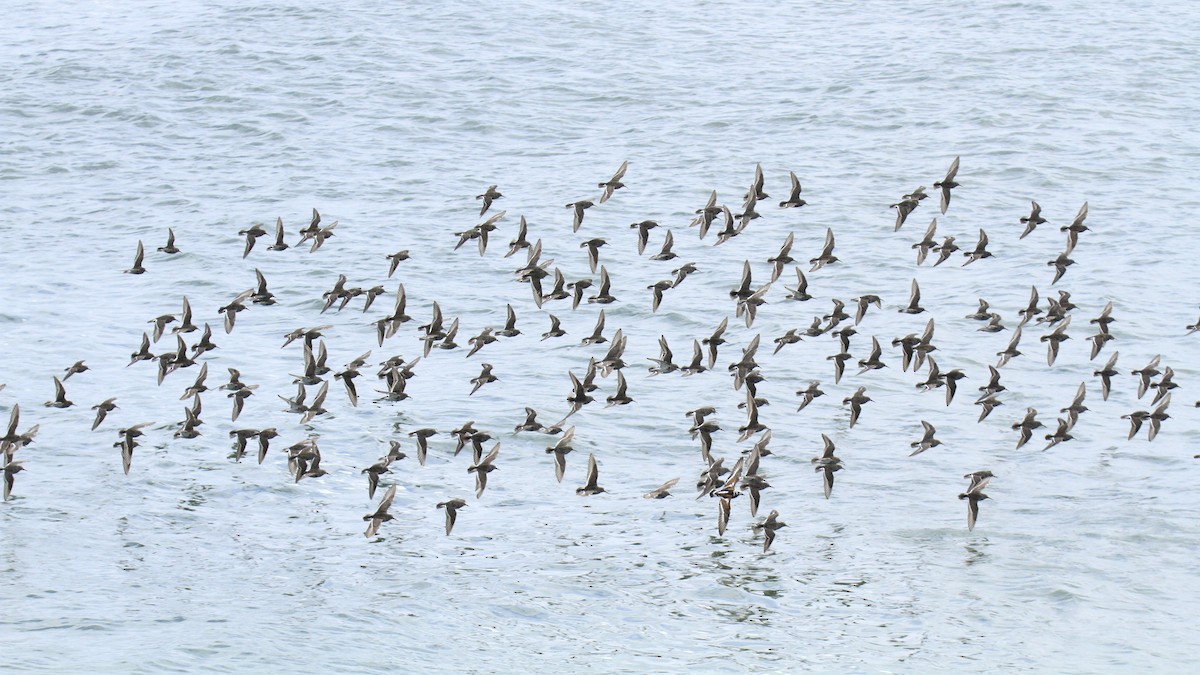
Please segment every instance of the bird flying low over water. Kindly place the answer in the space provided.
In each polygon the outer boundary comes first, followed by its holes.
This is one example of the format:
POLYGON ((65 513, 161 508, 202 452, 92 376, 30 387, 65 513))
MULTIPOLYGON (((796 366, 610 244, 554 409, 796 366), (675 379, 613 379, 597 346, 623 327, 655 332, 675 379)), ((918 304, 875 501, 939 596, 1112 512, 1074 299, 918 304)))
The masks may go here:
POLYGON ((375 511, 363 517, 363 521, 369 521, 367 529, 364 533, 367 538, 375 536, 383 523, 395 519, 388 511, 394 499, 396 493, 397 487, 393 485, 388 488, 375 511))
POLYGON ((603 203, 610 199, 615 191, 626 186, 621 181, 628 168, 628 161, 624 161, 611 178, 607 181, 598 184, 598 187, 604 188, 604 191, 598 202, 603 203))
POLYGON ((992 475, 989 470, 966 475, 971 478, 970 486, 966 492, 960 494, 958 499, 968 501, 968 514, 967 519, 969 531, 973 531, 979 512, 979 502, 989 498, 982 490, 988 485, 992 475))
POLYGON ((935 188, 939 188, 941 192, 940 210, 943 215, 946 213, 951 197, 951 189, 959 186, 959 183, 955 182, 955 178, 959 169, 960 157, 955 157, 945 177, 940 181, 933 184, 935 188))

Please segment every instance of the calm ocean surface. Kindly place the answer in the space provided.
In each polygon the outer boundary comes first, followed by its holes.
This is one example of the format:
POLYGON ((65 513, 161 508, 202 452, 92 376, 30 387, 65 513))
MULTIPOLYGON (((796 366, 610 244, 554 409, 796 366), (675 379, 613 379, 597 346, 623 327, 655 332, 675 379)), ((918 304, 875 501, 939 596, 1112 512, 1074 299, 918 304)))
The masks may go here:
POLYGON ((532 2, 482 9, 475 3, 300 3, 182 2, 6 3, 0 29, 0 383, 0 420, 19 402, 22 429, 41 426, 0 518, 0 631, 5 669, 57 671, 505 671, 686 672, 1187 671, 1195 666, 1200 459, 1200 335, 1184 336, 1199 303, 1200 8, 1189 2, 841 3, 803 3, 768 11, 754 3, 532 2), (598 379, 597 401, 572 417, 577 441, 559 485, 542 434, 512 434, 528 404, 549 424, 566 413, 570 379, 609 346, 582 347, 600 306, 552 300, 539 310, 511 273, 525 256, 503 257, 521 215, 569 281, 591 276, 580 242, 597 236, 618 302, 606 306, 607 335, 624 330, 631 406, 602 408, 616 378, 598 379), (713 454, 731 464, 751 444, 735 442, 745 417, 725 368, 760 333, 762 421, 774 431, 759 519, 774 508, 788 525, 765 555, 744 497, 734 501, 729 531, 717 537, 715 499, 692 499, 702 463, 683 412, 708 403, 718 408, 713 454), (152 318, 179 310, 183 295, 216 330, 199 439, 172 439, 197 367, 174 373, 157 387, 153 363, 125 366, 152 318), (279 349, 289 330, 324 323, 331 368, 373 348, 355 409, 332 380, 326 414, 303 426, 282 404, 301 365, 299 345, 279 349), (1047 298, 1068 289, 1078 307, 1057 363, 1046 367, 1043 325, 1025 325, 1021 356, 1003 369, 1003 405, 980 425, 974 398, 1034 286, 1047 298), (391 355, 420 356, 418 331, 435 302, 461 322, 458 351, 436 351, 417 365, 404 403, 376 403, 375 365, 391 355), (774 338, 866 292, 884 298, 857 329, 845 378, 833 384, 834 337, 809 338, 772 356, 774 338), (747 330, 728 295, 750 259, 757 289, 789 231, 815 299, 786 301, 790 264, 747 330), (744 234, 717 248, 686 225, 713 189, 735 212, 759 162, 770 196, 744 234), (920 331, 935 317, 938 364, 968 373, 953 404, 913 386, 926 375, 902 372, 892 338, 920 331), (1159 354, 1177 375, 1170 417, 1153 443, 1127 437, 1126 413, 1149 407, 1129 373, 1159 354), (267 251, 268 236, 243 261, 241 229, 282 217, 292 245, 314 206, 339 228, 320 250, 267 251), (369 541, 361 517, 375 509, 361 474, 397 438, 409 454, 383 482, 399 486, 390 521, 369 541), (732 320, 715 372, 645 377, 663 334, 682 363, 726 315, 732 320), (912 248, 932 218, 966 250, 986 228, 994 259, 917 268, 912 248), (502 445, 483 498, 447 432, 470 419, 502 445), (489 213, 506 210, 485 256, 453 235, 480 222, 475 196, 492 183, 505 195, 489 213), (329 475, 294 483, 281 448, 316 434, 329 475), (353 286, 386 285, 372 309, 318 313, 339 273, 353 286), (254 284, 257 267, 280 302, 249 308, 226 336, 217 309, 254 284), (279 428, 267 462, 230 460, 230 429, 279 428), (627 159, 626 186, 573 231, 565 203, 588 198, 627 159), (810 463, 825 432, 846 465, 828 502, 810 463), (1091 211, 1065 278, 1050 285, 1065 226, 1086 200, 1091 211), (1089 394, 1072 442, 1041 451, 1081 380, 1089 394), (994 471, 975 532, 966 529, 962 473, 994 471), (372 323, 389 312, 401 281, 414 319, 379 349, 372 323), (468 338, 502 322, 511 302, 523 333, 464 359, 468 338), (222 391, 230 367, 259 388, 235 424, 222 391), (700 268, 651 314, 649 286, 689 260, 700 268), (1090 319, 1112 300, 1115 341, 1089 362, 1090 319), (897 233, 889 204, 921 184, 932 194, 897 233), (115 429, 152 421, 124 476, 115 429), (74 408, 52 409, 53 377, 81 358, 92 368, 65 383, 74 408), (934 188, 955 156, 963 158, 948 214, 939 215, 934 188), (965 317, 985 297, 1010 329, 989 335, 965 317), (1030 405, 1047 426, 1019 451, 1011 428, 1030 405), (874 400, 852 430, 841 400, 861 385, 874 400), (1106 402, 1092 373, 1115 350, 1120 373, 1106 402), (590 451, 608 494, 577 497, 590 451), (409 430, 437 427, 426 467, 417 464, 409 430), (808 274, 830 227, 841 263, 808 274), (795 391, 815 378, 828 393, 797 415, 795 391), (908 458, 924 419, 945 445, 908 458), (468 499, 449 538, 437 501, 468 499), (874 335, 889 368, 857 375, 874 335), (920 281, 926 314, 901 315, 912 279, 920 281), (93 433, 90 407, 114 395, 120 407, 93 433), (500 379, 469 398, 470 380, 486 360, 500 379), (629 222, 659 220, 642 257, 629 222), (1031 199, 1050 221, 1019 241, 1031 199), (676 496, 653 502, 640 495, 678 475, 676 496), (808 206, 782 210, 794 170, 808 206), (568 336, 539 343, 550 312, 561 318, 568 336), (145 275, 125 275, 139 238, 147 248, 145 275), (385 256, 403 248, 413 255, 389 281, 385 256), (651 261, 669 228, 679 259, 651 261), (158 253, 172 226, 183 254, 158 253))

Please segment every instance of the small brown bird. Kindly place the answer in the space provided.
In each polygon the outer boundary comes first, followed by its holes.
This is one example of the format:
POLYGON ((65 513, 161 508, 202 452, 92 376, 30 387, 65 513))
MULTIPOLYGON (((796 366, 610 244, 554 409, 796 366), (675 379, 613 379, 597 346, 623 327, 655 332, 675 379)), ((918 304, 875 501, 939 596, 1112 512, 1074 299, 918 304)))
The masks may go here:
POLYGON ((498 456, 500 445, 498 442, 488 454, 477 463, 467 469, 467 473, 475 473, 477 486, 476 493, 476 499, 480 498, 486 488, 488 475, 490 472, 495 470, 494 462, 498 456))
POLYGON ((62 379, 64 382, 75 374, 84 372, 90 369, 81 359, 69 367, 65 370, 65 374, 62 379))
POLYGON ((936 182, 932 185, 936 188, 940 188, 941 192, 941 197, 940 208, 943 215, 946 213, 951 197, 951 189, 960 185, 954 180, 959 169, 960 158, 956 157, 953 161, 945 177, 942 181, 936 182))
POLYGON ((3 467, 3 478, 4 482, 3 495, 3 501, 7 502, 10 500, 12 489, 14 485, 14 475, 25 469, 24 468, 21 461, 8 459, 3 467))
POLYGON ((498 185, 490 185, 483 194, 476 195, 475 199, 483 201, 479 215, 482 216, 489 209, 494 201, 503 197, 503 196, 497 189, 498 185))
POLYGON ((764 538, 763 553, 767 552, 775 539, 777 530, 781 528, 786 527, 786 523, 778 520, 779 512, 773 509, 763 522, 755 524, 751 527, 756 530, 762 530, 764 534, 764 538))
POLYGON ((436 508, 444 508, 446 512, 445 527, 445 532, 447 536, 450 534, 456 522, 457 514, 457 510, 468 506, 467 502, 460 498, 457 498, 438 503, 436 508))
POLYGON ((626 186, 621 181, 628 168, 628 161, 624 161, 614 175, 608 181, 598 184, 598 187, 604 188, 604 192, 600 198, 599 202, 604 203, 610 198, 616 190, 626 186))
POLYGON ((363 521, 370 521, 364 534, 368 538, 375 536, 383 523, 395 519, 388 511, 394 499, 397 487, 393 485, 386 491, 377 508, 374 512, 363 517, 363 521))
POLYGON ((593 454, 589 453, 588 465, 585 485, 576 489, 576 494, 582 496, 589 496, 605 492, 605 488, 598 486, 598 468, 593 454))
POLYGON ((644 498, 649 499, 664 499, 672 494, 668 491, 671 489, 677 484, 680 478, 675 478, 668 481, 651 491, 643 495, 644 498))
POLYGON ((824 449, 822 455, 811 459, 811 463, 815 466, 815 471, 824 472, 823 481, 825 499, 830 498, 834 482, 834 473, 844 468, 841 460, 833 454, 835 449, 834 443, 826 434, 822 434, 824 449))
POLYGON ((45 407, 66 408, 75 404, 66 398, 65 388, 61 380, 56 376, 54 377, 55 391, 55 400, 45 402, 45 407))
POLYGON ((861 414, 863 404, 873 400, 865 395, 865 387, 859 387, 854 394, 844 399, 843 405, 849 405, 851 409, 849 427, 853 428, 861 414))
POLYGON ((144 255, 144 247, 142 241, 139 239, 136 251, 133 266, 125 271, 126 273, 138 275, 142 274, 147 270, 143 267, 144 255))
POLYGON ((971 483, 969 489, 957 497, 961 500, 968 500, 968 514, 967 519, 969 531, 973 531, 978 515, 979 509, 979 502, 990 497, 981 491, 988 485, 991 477, 991 473, 987 471, 973 473, 967 475, 971 477, 971 483))
POLYGON ((118 407, 115 403, 116 397, 112 397, 92 407, 93 410, 97 410, 97 415, 90 430, 96 430, 105 418, 108 412, 110 412, 118 407))

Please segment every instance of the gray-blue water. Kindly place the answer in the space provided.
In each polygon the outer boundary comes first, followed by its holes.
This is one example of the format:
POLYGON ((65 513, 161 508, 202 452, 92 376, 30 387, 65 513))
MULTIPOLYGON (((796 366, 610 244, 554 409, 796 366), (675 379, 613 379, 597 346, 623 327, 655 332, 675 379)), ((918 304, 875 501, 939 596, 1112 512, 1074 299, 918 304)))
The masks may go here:
POLYGON ((1200 335, 1183 336, 1197 316, 1200 64, 1200 10, 1190 2, 804 3, 769 10, 752 3, 528 3, 482 8, 473 3, 6 3, 0 29, 0 176, 0 415, 21 404, 21 429, 41 425, 0 517, 0 629, 6 668, 49 670, 513 671, 539 667, 618 671, 1186 670, 1200 651, 1196 630, 1197 462, 1200 335), (607 335, 623 328, 631 405, 603 409, 616 377, 599 380, 598 400, 570 418, 578 437, 559 485, 542 434, 511 434, 529 404, 549 423, 567 413, 568 377, 609 346, 580 347, 599 310, 552 300, 540 311, 511 273, 525 257, 502 258, 520 215, 569 281, 591 276, 580 242, 596 236, 619 302, 607 306, 607 335), (333 323, 325 338, 333 368, 372 348, 370 363, 421 354, 417 330, 435 301, 461 324, 458 343, 502 321, 511 302, 523 332, 466 360, 464 347, 423 358, 402 404, 375 403, 373 376, 362 377, 357 409, 333 380, 325 414, 306 426, 281 409, 301 365, 299 345, 278 348, 292 328, 333 323), (751 443, 735 443, 745 417, 724 367, 760 333, 762 421, 774 430, 762 509, 788 523, 765 555, 744 497, 735 500, 729 531, 717 537, 715 499, 692 499, 702 463, 683 412, 705 403, 718 407, 714 454, 731 464, 751 443), (750 329, 733 319, 715 373, 645 377, 663 334, 680 361, 735 308, 728 294, 750 259, 756 288, 770 278, 767 260, 794 231, 796 265, 819 253, 826 228, 835 230, 839 263, 809 274, 811 302, 785 301, 790 264, 750 329), (183 295, 216 330, 199 439, 173 439, 196 367, 156 380, 152 363, 124 367, 152 317, 178 311, 183 295), (1021 356, 1003 369, 1004 404, 980 425, 974 398, 1034 286, 1047 298, 1066 288, 1078 308, 1058 362, 1047 368, 1042 326, 1026 325, 1021 356), (883 296, 850 341, 855 361, 878 336, 888 368, 833 383, 828 334, 772 353, 772 339, 865 292, 883 296), (902 372, 890 339, 920 330, 935 316, 938 364, 968 373, 953 404, 913 386, 926 375, 902 372), (713 189, 735 212, 759 162, 769 195, 744 233, 717 248, 686 225, 713 189), (1129 373, 1160 353, 1180 384, 1159 438, 1126 440, 1125 413, 1148 408, 1129 373), (314 206, 339 227, 320 250, 268 251, 265 237, 244 261, 238 230, 282 216, 292 245, 314 206), (392 520, 367 541, 361 516, 375 509, 361 473, 394 439, 409 453, 383 481, 398 486, 392 520), (933 217, 966 250, 986 228, 995 258, 917 268, 911 248, 933 217), (502 444, 482 499, 446 432, 470 419, 502 444), (452 234, 479 223, 476 195, 493 183, 506 195, 490 211, 507 210, 484 257, 452 234), (389 290, 369 311, 318 312, 337 276, 389 290), (260 268, 280 303, 249 308, 227 336, 216 310, 252 284, 260 268), (294 483, 281 448, 317 434, 328 476, 294 483), (267 462, 230 461, 230 428, 280 428, 267 462), (1072 441, 1042 453, 1043 437, 1083 380, 1089 393, 1072 441), (562 204, 588 198, 627 159, 626 189, 588 211, 578 234, 562 204), (1066 277, 1050 286, 1065 226, 1085 200, 1091 211, 1066 277), (390 311, 398 282, 406 284, 412 321, 379 349, 371 323, 390 311), (846 465, 828 502, 810 466, 826 432, 846 465), (994 471, 975 531, 967 532, 962 473, 994 471), (260 387, 235 425, 220 385, 231 366, 260 387), (1111 299, 1116 340, 1088 361, 1089 320, 1111 299), (648 287, 687 260, 700 267, 651 314, 648 287), (896 234, 888 205, 920 184, 933 194, 896 234), (66 381, 72 409, 46 408, 55 375, 80 358, 93 368, 66 381), (932 187, 956 155, 963 159, 948 214, 939 216, 932 187), (124 476, 115 429, 153 421, 124 476), (1047 425, 1020 451, 1010 427, 1030 405, 1047 425), (989 335, 965 317, 984 297, 1010 330, 989 335), (1114 351, 1121 352, 1112 397, 1102 402, 1093 372, 1114 351), (579 498, 588 453, 595 453, 607 494, 579 498), (441 429, 422 468, 406 432, 425 425, 441 429), (873 399, 853 430, 840 400, 862 385, 873 399), (808 206, 783 211, 790 170, 800 176, 808 206), (828 393, 797 415, 795 392, 813 378, 828 393), (1039 201, 1049 222, 1018 240, 1030 200, 1039 201), (945 444, 910 459, 924 419, 945 444), (93 433, 89 407, 113 395, 120 407, 93 433), (437 501, 468 499, 449 538, 437 501), (469 382, 486 360, 501 379, 468 398, 469 382), (659 220, 642 257, 629 222, 659 220), (928 313, 899 314, 916 277, 928 313), (677 260, 652 261, 667 228, 675 234, 677 260), (678 475, 675 497, 649 502, 641 494, 678 475), (145 275, 125 275, 139 238, 147 248, 145 275), (568 336, 539 343, 550 312, 560 317, 568 336), (388 281, 385 255, 406 248, 413 254, 388 281), (156 253, 174 227, 182 254, 156 253))

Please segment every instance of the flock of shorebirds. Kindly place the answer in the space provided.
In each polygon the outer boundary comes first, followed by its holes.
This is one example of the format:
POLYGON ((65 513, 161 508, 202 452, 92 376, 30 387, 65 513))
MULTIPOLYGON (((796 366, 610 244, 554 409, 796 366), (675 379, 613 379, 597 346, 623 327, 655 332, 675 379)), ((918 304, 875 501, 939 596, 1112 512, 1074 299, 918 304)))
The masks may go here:
MULTIPOLYGON (((633 404, 624 372, 627 339, 620 328, 607 335, 603 305, 618 301, 600 250, 610 242, 598 236, 579 243, 594 276, 569 282, 551 258, 544 259, 542 239, 530 241, 528 224, 522 215, 505 257, 524 252, 524 263, 514 271, 516 279, 530 286, 533 305, 550 320, 542 342, 567 335, 558 318, 544 309, 548 303, 601 305, 593 332, 582 339, 583 346, 608 344, 606 351, 570 373, 566 416, 549 426, 538 421, 538 412, 530 407, 513 431, 549 434, 552 442, 546 449, 561 483, 575 436, 572 415, 596 401, 596 378, 616 377, 615 391, 605 399, 609 407, 633 404)), ((727 367, 736 392, 744 391, 745 424, 739 427, 738 443, 752 443, 730 467, 712 453, 716 408, 707 405, 687 412, 702 460, 696 481, 697 498, 711 496, 717 505, 717 530, 724 535, 735 498, 747 494, 752 518, 756 518, 762 493, 770 487, 764 461, 770 454, 771 429, 760 421, 757 385, 765 379, 756 360, 761 336, 755 336, 727 367)), ((173 437, 194 438, 201 434, 201 395, 209 392, 207 353, 217 348, 210 324, 196 325, 188 298, 183 298, 180 312, 152 318, 128 364, 155 363, 159 385, 173 372, 195 367, 198 376, 179 398, 190 403, 173 437), (157 353, 151 350, 170 331, 176 347, 157 353), (188 334, 200 334, 192 345, 184 339, 188 334)), ((282 337, 284 346, 302 351, 302 373, 294 374, 295 395, 280 397, 305 426, 325 415, 331 379, 340 380, 350 406, 359 406, 358 379, 364 376, 371 350, 337 370, 328 365, 324 334, 331 326, 300 327, 282 337)), ((434 300, 430 320, 414 330, 423 357, 390 356, 376 373, 380 403, 404 402, 407 382, 430 351, 462 349, 469 359, 499 340, 519 337, 516 308, 508 303, 502 328, 488 326, 459 346, 459 319, 447 320, 434 300)), ((1067 291, 1043 299, 1035 288, 996 364, 991 366, 977 401, 982 423, 1002 402, 1001 369, 1020 352, 1023 327, 1043 325, 1048 367, 1053 365, 1076 310, 1067 291)), ((829 357, 836 385, 851 361, 850 342, 871 309, 883 309, 883 299, 866 293, 846 303, 834 298, 831 311, 774 339, 774 354, 802 340, 828 334, 837 338, 839 349, 829 357)), ((690 222, 703 242, 714 229, 716 246, 745 233, 767 198, 760 165, 736 212, 712 194, 690 222)), ((892 339, 902 371, 924 372, 917 388, 944 391, 947 407, 954 400, 963 370, 940 368, 935 358, 935 321, 930 318, 923 331, 892 339)), ((1169 415, 1174 372, 1157 357, 1136 371, 1138 399, 1155 390, 1149 408, 1128 413, 1131 438, 1145 426, 1152 441, 1169 415)), ((749 329, 772 288, 793 262, 791 233, 776 255, 766 260, 770 279, 756 287, 750 260, 745 261, 740 282, 728 292, 736 315, 749 329)), ((729 322, 727 315, 707 338, 693 340, 691 361, 676 363, 665 336, 659 338, 660 354, 649 358, 649 375, 695 376, 715 369, 729 322)), ((484 447, 496 437, 468 422, 449 432, 457 440, 453 455, 471 447, 476 500, 482 497, 500 454, 500 442, 484 447)), ((961 251, 954 236, 937 237, 936 217, 913 248, 919 266, 936 252, 935 267, 961 252, 964 267, 991 257, 988 235, 981 228, 975 247, 961 251)), ((19 432, 21 406, 13 403, 5 435, 0 437, 6 502, 12 494, 16 474, 24 468, 16 453, 37 437, 38 425, 19 432)), ((455 250, 473 241, 482 257, 506 213, 492 208, 503 196, 494 184, 478 195, 480 224, 458 233, 455 250)), ((338 223, 324 224, 317 209, 291 245, 281 219, 277 218, 270 252, 307 246, 313 253, 335 236, 338 223)), ((317 434, 284 449, 294 482, 326 476, 317 434)), ((256 270, 256 284, 219 309, 226 333, 233 332, 238 314, 253 306, 276 303, 263 272, 256 270)), ((361 300, 364 314, 387 289, 351 287, 341 274, 324 296, 323 314, 361 300)), ((379 349, 411 321, 403 282, 385 314, 373 322, 379 349)), ((582 228, 590 209, 602 205, 623 189, 627 162, 598 187, 603 191, 595 198, 568 203, 574 233, 582 228)), ((1071 222, 1058 228, 1067 234, 1062 252, 1050 261, 1056 284, 1074 262, 1070 256, 1087 227, 1088 206, 1085 202, 1071 222)), ((1046 438, 1046 450, 1072 439, 1071 431, 1087 408, 1085 381, 1046 438)), ((259 464, 266 459, 277 428, 230 430, 234 461, 241 460, 254 440, 259 464)), ((843 464, 829 435, 822 434, 824 449, 811 460, 828 500, 843 464)), ((958 497, 967 503, 967 528, 974 529, 992 472, 978 469, 963 476, 970 483, 958 497)), ((699 267, 694 263, 673 264, 670 276, 647 287, 652 312, 699 267)), ((244 383, 240 371, 229 367, 229 380, 217 386, 231 400, 234 423, 259 385, 244 383)), ((130 474, 135 451, 151 422, 119 428, 116 441, 125 474, 130 474)), ((407 457, 395 439, 388 454, 363 470, 371 500, 395 461, 407 457)), ((1097 332, 1089 337, 1093 361, 1114 337, 1108 328, 1115 320, 1111 301, 1090 322, 1097 332)), ((369 539, 389 520, 397 485, 389 485, 375 510, 363 517, 369 539)), ((928 196, 923 185, 892 204, 897 232, 928 196)), ((90 369, 80 360, 54 378, 55 396, 45 406, 71 408, 64 382, 90 369)), ((834 231, 827 229, 822 249, 809 261, 808 275, 838 263, 834 231)), ((955 157, 945 177, 933 184, 943 215, 950 205, 960 161, 955 157)), ((1044 424, 1030 407, 1012 426, 1021 449, 1044 424)), ((981 322, 980 331, 992 333, 1010 330, 982 298, 976 311, 966 317, 981 322)), ((887 366, 879 339, 872 336, 868 356, 856 360, 860 377, 887 366)), ((843 399, 852 429, 871 400, 865 384, 843 399)), ((774 509, 751 526, 762 533, 764 552, 785 524, 774 509)), ((1093 374, 1106 401, 1117 370, 1116 351, 1093 374)), ((589 454, 581 497, 603 493, 595 454, 589 454)), ((795 287, 786 287, 788 302, 811 301, 805 270, 794 265, 795 287)), ((922 420, 923 435, 911 444, 915 456, 941 445, 935 426, 922 420)), ((1020 220, 1023 239, 1047 222, 1037 201, 1020 220)), ((425 464, 434 427, 410 431, 419 464, 425 464)), ((436 503, 445 513, 445 532, 449 536, 466 499, 456 498, 436 503)), ((638 254, 643 256, 658 221, 633 222, 638 254)), ((806 204, 798 177, 792 172, 789 194, 777 208, 800 208, 806 204)), ((273 237, 265 226, 255 225, 238 233, 245 238, 244 258, 251 254, 259 237, 273 237)), ((118 404, 113 397, 93 406, 92 431, 98 430, 118 404)), ((498 381, 492 365, 483 362, 468 396, 498 381)), ((800 411, 824 394, 818 380, 797 391, 800 411)), ((897 311, 913 315, 925 312, 915 278, 907 301, 897 311)), ((673 232, 666 227, 661 248, 651 261, 675 260, 673 232)), ((409 250, 386 255, 388 279, 409 259, 409 250)), ((650 499, 668 498, 680 479, 675 477, 643 495, 650 499)), ((146 274, 144 244, 139 240, 130 275, 146 274)), ((172 228, 158 253, 179 254, 172 228)), ((1187 330, 1200 331, 1200 319, 1187 330)))

